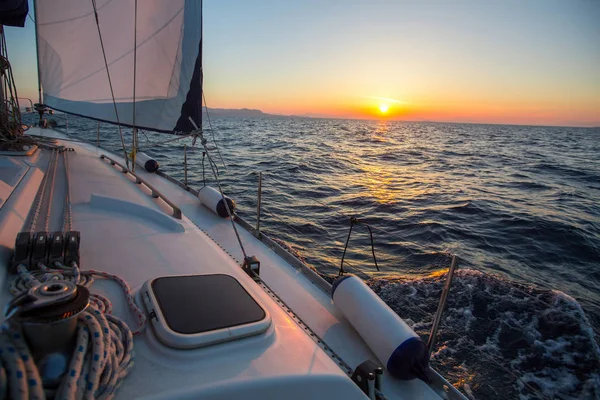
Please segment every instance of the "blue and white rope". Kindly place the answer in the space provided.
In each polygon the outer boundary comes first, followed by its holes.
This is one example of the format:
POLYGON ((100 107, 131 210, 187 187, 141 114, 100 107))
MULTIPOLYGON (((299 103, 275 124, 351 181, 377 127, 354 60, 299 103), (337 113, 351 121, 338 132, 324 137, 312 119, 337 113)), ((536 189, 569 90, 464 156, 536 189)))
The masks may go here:
POLYGON ((2 326, 0 340, 0 360, 1 368, 7 379, 7 384, 0 386, 0 398, 21 399, 33 399, 37 400, 46 398, 39 373, 21 331, 20 327, 10 326, 4 323, 2 326))
MULTIPOLYGON (((0 400, 5 398, 24 399, 45 399, 47 394, 51 394, 56 399, 111 399, 133 365, 133 332, 121 319, 111 315, 112 303, 105 297, 98 294, 91 294, 89 307, 78 316, 78 326, 75 350, 64 378, 56 393, 45 393, 39 373, 20 328, 17 323, 3 323, 0 339, 0 400)), ((146 317, 136 305, 128 285, 124 280, 114 275, 98 271, 80 271, 75 263, 70 267, 57 263, 55 268, 49 268, 42 264, 37 265, 41 269, 31 272, 23 265, 17 267, 17 276, 11 283, 10 292, 17 295, 43 282, 58 280, 68 281, 88 286, 92 285, 94 275, 114 280, 123 288, 128 304, 139 321, 135 334, 142 332, 146 325, 146 317)))

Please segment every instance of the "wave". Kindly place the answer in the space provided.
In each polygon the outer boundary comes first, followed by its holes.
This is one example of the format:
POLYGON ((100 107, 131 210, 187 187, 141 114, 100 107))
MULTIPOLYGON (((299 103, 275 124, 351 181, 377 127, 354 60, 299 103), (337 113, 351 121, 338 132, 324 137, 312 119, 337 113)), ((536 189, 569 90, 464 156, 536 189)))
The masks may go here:
MULTIPOLYGON (((450 292, 435 351, 432 355, 432 364, 456 385, 475 398, 519 398, 523 399, 560 398, 594 399, 600 397, 600 351, 591 326, 579 303, 563 292, 538 288, 507 280, 499 276, 474 270, 463 269, 456 272, 450 292)), ((371 288, 424 338, 428 336, 432 321, 445 279, 445 274, 438 273, 422 278, 377 278, 367 281, 371 288)))
POLYGON ((527 181, 523 180, 524 181, 510 181, 505 183, 501 186, 518 189, 525 191, 535 191, 550 190, 553 188, 540 182, 527 181))
POLYGON ((580 180, 587 183, 600 183, 600 174, 595 173, 591 171, 587 171, 563 165, 556 163, 544 162, 540 162, 533 165, 532 168, 545 172, 553 173, 551 174, 555 175, 559 175, 580 180))

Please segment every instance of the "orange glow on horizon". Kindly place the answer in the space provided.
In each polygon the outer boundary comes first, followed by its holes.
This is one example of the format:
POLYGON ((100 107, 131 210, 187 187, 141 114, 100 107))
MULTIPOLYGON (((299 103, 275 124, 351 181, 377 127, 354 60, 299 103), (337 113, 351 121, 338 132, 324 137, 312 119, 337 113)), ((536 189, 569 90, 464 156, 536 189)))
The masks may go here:
POLYGON ((593 102, 585 104, 571 104, 566 108, 559 102, 550 100, 538 101, 533 97, 529 99, 500 98, 496 99, 475 99, 462 95, 453 96, 447 93, 430 93, 426 95, 408 95, 404 97, 397 96, 395 101, 392 95, 378 97, 354 95, 329 88, 318 96, 314 93, 306 93, 301 96, 291 93, 278 96, 273 93, 268 99, 253 97, 239 98, 232 100, 218 95, 209 100, 209 107, 238 109, 243 108, 257 109, 270 114, 306 117, 397 121, 409 121, 506 124, 536 125, 593 126, 600 126, 600 113, 593 102))

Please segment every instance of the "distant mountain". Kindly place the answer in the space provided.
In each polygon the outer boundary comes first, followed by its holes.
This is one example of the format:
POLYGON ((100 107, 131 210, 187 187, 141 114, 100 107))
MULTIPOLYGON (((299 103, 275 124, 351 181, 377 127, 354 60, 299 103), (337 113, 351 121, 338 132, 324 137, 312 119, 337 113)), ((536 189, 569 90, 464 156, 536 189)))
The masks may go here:
POLYGON ((205 107, 205 111, 207 110, 211 116, 228 117, 243 117, 247 118, 264 117, 278 117, 277 115, 269 114, 265 113, 260 110, 256 109, 249 109, 245 108, 239 109, 210 108, 206 109, 205 107))

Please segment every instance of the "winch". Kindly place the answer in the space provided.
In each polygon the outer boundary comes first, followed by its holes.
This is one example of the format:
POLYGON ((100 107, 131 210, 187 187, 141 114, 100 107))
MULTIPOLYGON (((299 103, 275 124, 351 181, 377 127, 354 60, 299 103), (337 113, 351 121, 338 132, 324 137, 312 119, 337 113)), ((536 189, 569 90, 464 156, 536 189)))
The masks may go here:
POLYGON ((43 384, 45 388, 56 388, 60 383, 69 363, 76 337, 78 315, 89 306, 90 292, 86 287, 66 281, 49 281, 33 287, 26 292, 16 297, 6 307, 6 318, 11 324, 15 323, 20 325, 40 374, 43 384))

